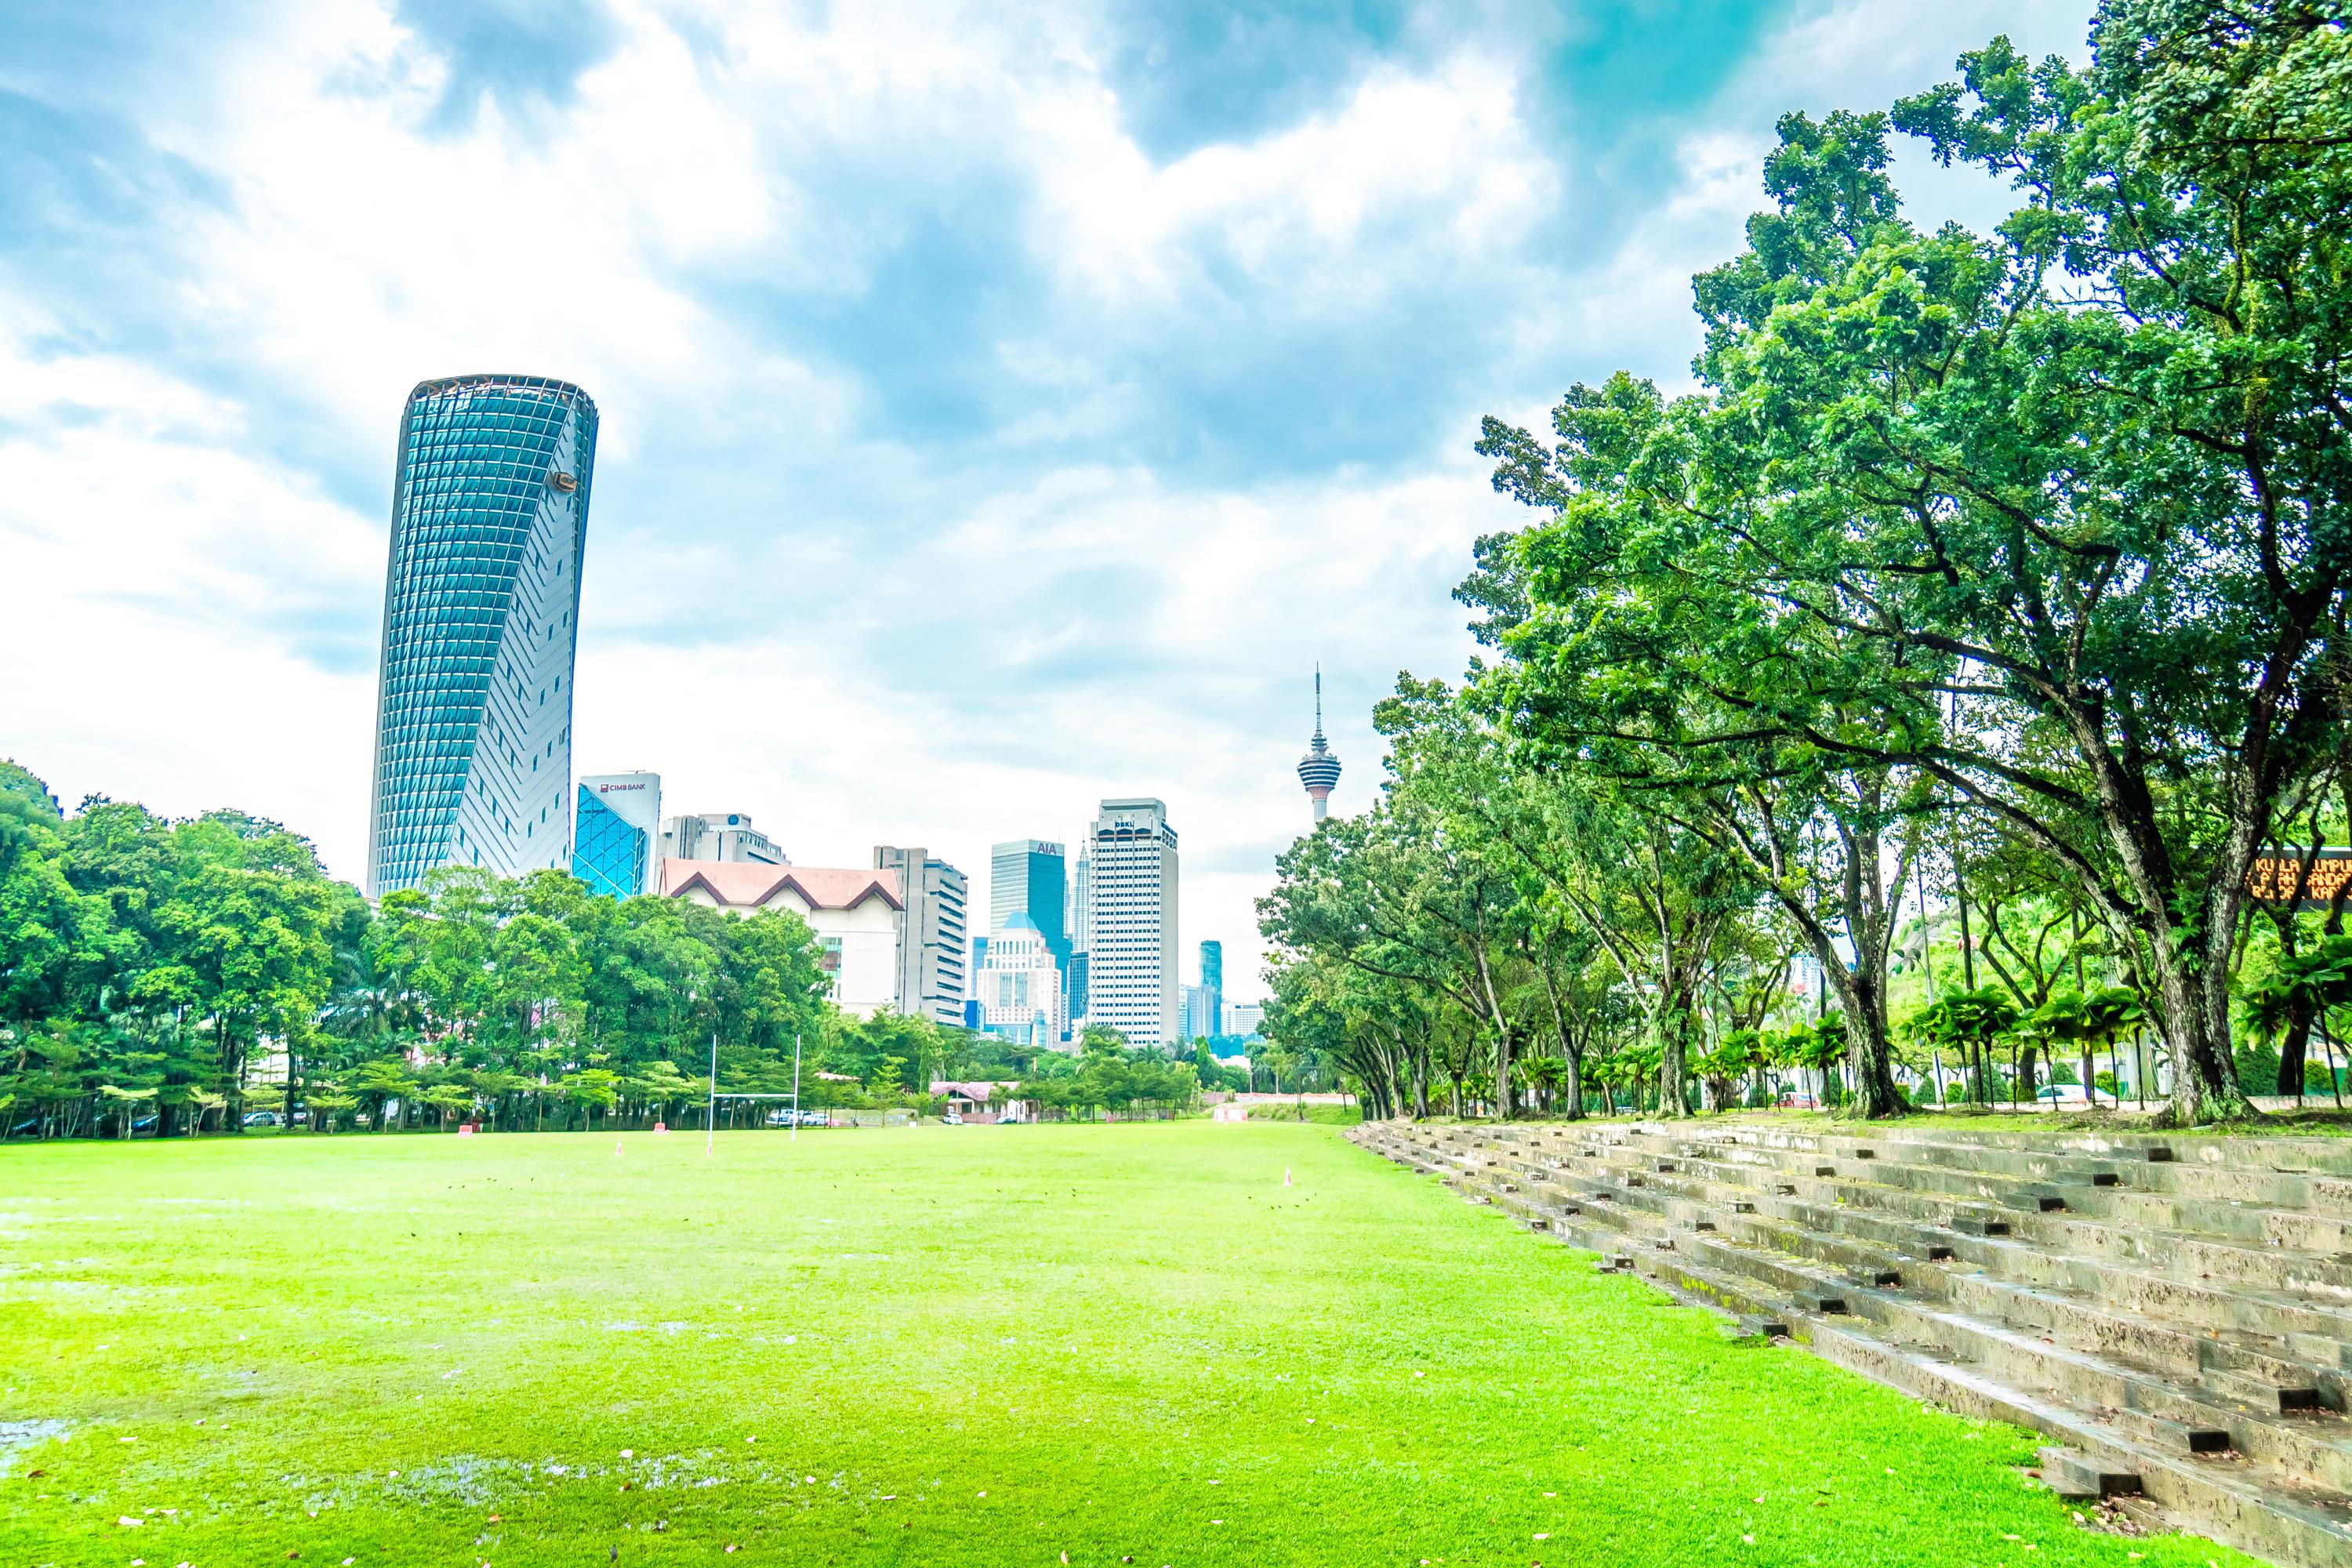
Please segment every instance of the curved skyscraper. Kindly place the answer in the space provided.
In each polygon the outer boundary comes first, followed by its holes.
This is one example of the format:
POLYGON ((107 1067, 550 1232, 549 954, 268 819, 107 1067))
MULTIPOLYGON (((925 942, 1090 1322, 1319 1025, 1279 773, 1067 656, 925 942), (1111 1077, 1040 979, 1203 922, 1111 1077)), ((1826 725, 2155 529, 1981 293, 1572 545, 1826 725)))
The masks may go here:
POLYGON ((578 386, 536 376, 471 375, 420 383, 405 403, 397 453, 372 792, 368 891, 373 896, 414 885, 434 867, 475 864, 506 874, 572 865, 570 734, 579 586, 597 426, 595 405, 578 386))

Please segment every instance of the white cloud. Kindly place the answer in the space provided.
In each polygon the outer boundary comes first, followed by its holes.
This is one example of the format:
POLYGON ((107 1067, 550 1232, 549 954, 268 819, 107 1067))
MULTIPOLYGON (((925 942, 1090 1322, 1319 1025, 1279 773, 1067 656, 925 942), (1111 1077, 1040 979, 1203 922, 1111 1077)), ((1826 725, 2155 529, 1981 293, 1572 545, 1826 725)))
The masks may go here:
POLYGON ((1516 78, 1497 62, 1464 53, 1426 76, 1387 68, 1370 73, 1339 109, 1255 142, 1211 144, 1166 165, 1154 165, 1124 128, 1119 102, 1108 86, 1045 95, 1026 105, 1024 120, 1040 198, 1034 248, 1059 260, 1075 282, 1114 301, 1202 287, 1212 261, 1230 261, 1249 275, 1303 289, 1329 288, 1338 275, 1355 289, 1377 289, 1382 272, 1413 259, 1506 251, 1559 201, 1558 176, 1517 116, 1516 78), (1391 225, 1401 236, 1375 235, 1391 225))
POLYGON ((245 428, 242 413, 223 400, 119 357, 39 353, 14 337, 0 339, 0 414, 14 429, 0 441, 0 556, 9 582, 10 639, 21 654, 0 691, 0 736, 68 803, 90 790, 139 798, 175 816, 230 805, 283 820, 317 839, 331 865, 348 872, 359 866, 364 834, 364 784, 373 700, 373 673, 320 662, 313 641, 334 638, 336 609, 380 595, 383 556, 368 526, 320 495, 309 480, 223 442, 245 428))
POLYGON ((1568 380, 1626 364, 1672 384, 1696 342, 1686 279, 1736 250, 1775 112, 1885 103, 2010 21, 2033 47, 2065 47, 2042 7, 1807 5, 1677 136, 1675 175, 1620 232, 1584 231, 1577 170, 1606 151, 1544 145, 1532 62, 1471 40, 1431 63, 1375 62, 1285 123, 1156 158, 1115 84, 1118 19, 1088 7, 872 4, 803 10, 724 0, 625 0, 607 52, 554 103, 502 93, 446 106, 457 72, 383 0, 285 6, 211 75, 110 106, 190 173, 151 238, 183 331, 156 359, 73 345, 129 341, 111 320, 58 321, 58 299, 1 301, 0 542, 21 647, 58 650, 53 668, 0 686, 0 736, 69 798, 97 788, 180 814, 233 802, 312 832, 344 875, 360 869, 388 493, 340 494, 333 474, 384 476, 401 395, 422 377, 491 368, 567 376, 590 388, 604 414, 579 672, 578 763, 662 770, 673 806, 748 808, 803 860, 861 863, 874 842, 925 842, 983 880, 987 845, 1020 834, 1072 837, 1103 794, 1161 794, 1184 837, 1183 940, 1223 939, 1234 993, 1255 991, 1255 872, 1307 818, 1293 768, 1308 728, 1307 668, 1323 660, 1345 809, 1370 799, 1379 773, 1368 710, 1398 671, 1458 673, 1465 613, 1446 599, 1476 534, 1521 521, 1465 448, 1485 407, 1535 421, 1568 380), (1383 467, 1210 479, 1164 452, 1247 442, 1246 416, 1176 405, 1171 381, 1223 391, 1214 344, 1281 347, 1310 327, 1407 356, 1435 333, 1421 310, 1441 297, 1492 329, 1492 341, 1446 345, 1469 395, 1411 388, 1383 467), (888 423, 883 350, 796 348, 795 317, 863 300, 928 223, 989 203, 992 287, 1021 291, 980 335, 983 390, 1019 389, 949 439, 888 423), (817 500, 777 474, 851 475, 817 500))
MULTIPOLYGON (((1360 809, 1377 789, 1379 745, 1368 711, 1402 668, 1453 677, 1467 651, 1464 612, 1445 600, 1476 536, 1517 519, 1470 462, 1396 481, 1297 483, 1208 495, 1172 491, 1145 469, 1064 469, 984 500, 931 542, 923 584, 947 584, 982 614, 974 641, 939 658, 981 661, 1002 679, 977 706, 874 669, 871 652, 907 629, 887 619, 895 595, 887 580, 835 606, 780 595, 777 614, 758 635, 680 647, 628 637, 604 605, 643 588, 635 573, 588 573, 576 756, 584 770, 655 765, 676 809, 747 809, 803 864, 863 864, 874 842, 922 842, 984 881, 988 845, 1015 836, 1074 839, 1101 796, 1139 792, 1165 797, 1182 839, 1185 963, 1201 938, 1222 939, 1236 994, 1255 994, 1259 949, 1252 900, 1271 887, 1272 850, 1305 827, 1308 806, 1293 771, 1310 728, 1308 669, 1319 659, 1327 671, 1329 733, 1347 767, 1338 805, 1360 809), (1066 664, 1076 630, 1068 620, 993 625, 984 612, 1076 559, 1148 569, 1163 593, 1150 614, 1118 627, 1123 654, 1142 668, 1078 672, 1075 686, 1029 684, 1026 668, 1066 664), (1251 720, 1271 696, 1287 717, 1271 733, 1251 720), (1206 870, 1255 855, 1261 871, 1206 870)), ((667 592, 709 595, 710 574, 688 572, 667 592)))

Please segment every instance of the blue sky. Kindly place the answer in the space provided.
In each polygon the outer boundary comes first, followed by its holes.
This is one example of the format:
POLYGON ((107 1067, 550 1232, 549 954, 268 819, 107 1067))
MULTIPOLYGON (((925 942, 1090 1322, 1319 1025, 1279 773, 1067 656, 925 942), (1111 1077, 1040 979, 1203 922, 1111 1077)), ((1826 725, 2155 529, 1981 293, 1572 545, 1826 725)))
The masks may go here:
MULTIPOLYGON (((1182 942, 1225 941, 1230 990, 1255 994, 1253 899, 1307 810, 1294 773, 1319 658, 1346 810, 1367 801, 1378 772, 1368 708, 1401 671, 1455 674, 1466 649, 1451 589, 1477 534, 1518 524, 1468 448, 1482 413, 1535 420, 1567 384, 1623 367, 1677 384, 1696 346, 1687 277, 1736 251, 1778 113, 1885 105, 1999 31, 2036 51, 2079 52, 2086 6, 2014 0, 1625 0, 1581 5, 755 5, 530 0, 63 6, 0 0, 0 567, 16 620, 0 743, 69 801, 98 789, 176 815, 236 804, 310 833, 339 874, 360 874, 394 437, 402 396, 420 378, 484 369, 558 375, 588 387, 604 421, 584 577, 575 764, 658 770, 669 809, 745 809, 804 864, 863 864, 874 842, 927 843, 983 880, 992 840, 1074 837, 1102 795, 1160 795, 1183 838, 1182 942)), ((1897 169, 1926 216, 1986 220, 2000 195, 1908 158, 1897 169)))

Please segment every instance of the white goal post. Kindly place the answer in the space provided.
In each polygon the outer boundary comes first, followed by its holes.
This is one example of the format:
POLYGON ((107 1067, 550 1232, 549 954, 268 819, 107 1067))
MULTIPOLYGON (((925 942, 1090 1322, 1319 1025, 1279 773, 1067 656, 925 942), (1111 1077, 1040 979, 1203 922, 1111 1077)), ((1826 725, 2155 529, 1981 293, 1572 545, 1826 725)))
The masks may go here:
POLYGON ((706 1155, 715 1149, 715 1109, 718 1099, 758 1100, 790 1100, 793 1117, 788 1142, 795 1142, 800 1122, 800 1091, 802 1059, 802 1036, 795 1034, 793 1088, 790 1092, 720 1092, 716 1088, 718 1074, 718 1035, 714 1032, 711 1044, 710 1087, 707 1118, 706 1155))

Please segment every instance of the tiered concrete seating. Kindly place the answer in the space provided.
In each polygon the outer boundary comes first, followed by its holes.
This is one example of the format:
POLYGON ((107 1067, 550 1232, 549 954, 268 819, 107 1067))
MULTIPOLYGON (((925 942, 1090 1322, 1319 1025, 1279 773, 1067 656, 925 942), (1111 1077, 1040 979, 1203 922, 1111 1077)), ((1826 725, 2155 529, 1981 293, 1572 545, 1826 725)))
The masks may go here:
POLYGON ((2130 1495, 2180 1526, 2285 1563, 2344 1565, 2352 1556, 2352 1141, 1977 1133, 1925 1128, 1798 1132, 1754 1123, 1702 1121, 1454 1127, 1369 1124, 1352 1134, 1369 1148, 1673 1290, 1886 1384, 1966 1414, 2011 1421, 2049 1436, 2044 1477, 2074 1495, 2130 1495))

